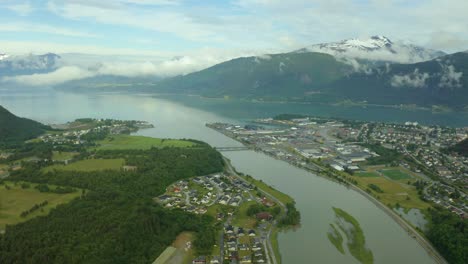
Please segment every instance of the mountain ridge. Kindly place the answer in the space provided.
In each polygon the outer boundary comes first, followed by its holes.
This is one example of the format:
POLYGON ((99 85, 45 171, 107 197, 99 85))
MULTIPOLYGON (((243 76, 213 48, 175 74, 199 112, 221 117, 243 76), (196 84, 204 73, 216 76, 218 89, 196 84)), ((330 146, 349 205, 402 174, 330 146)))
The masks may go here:
POLYGON ((18 117, 7 110, 7 109, 0 105, 0 146, 7 146, 21 142, 38 136, 44 133, 49 127, 40 123, 36 121, 25 118, 18 117))

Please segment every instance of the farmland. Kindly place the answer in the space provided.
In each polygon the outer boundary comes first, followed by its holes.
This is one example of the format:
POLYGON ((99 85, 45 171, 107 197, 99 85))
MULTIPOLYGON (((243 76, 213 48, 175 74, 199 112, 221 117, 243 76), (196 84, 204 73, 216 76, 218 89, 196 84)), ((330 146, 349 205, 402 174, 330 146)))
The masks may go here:
POLYGON ((182 140, 166 139, 155 138, 140 136, 118 135, 112 135, 103 140, 98 141, 98 145, 97 150, 113 150, 134 149, 138 149, 145 150, 149 149, 153 147, 157 148, 170 147, 190 147, 196 144, 189 141, 182 140))

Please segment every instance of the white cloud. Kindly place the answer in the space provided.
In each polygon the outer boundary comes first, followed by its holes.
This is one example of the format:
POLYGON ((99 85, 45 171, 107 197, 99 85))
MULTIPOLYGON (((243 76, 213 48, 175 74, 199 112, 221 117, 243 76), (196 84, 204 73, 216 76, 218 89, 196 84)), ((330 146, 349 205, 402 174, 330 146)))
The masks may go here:
POLYGON ((459 88, 462 86, 461 82, 460 82, 463 75, 463 72, 456 72, 455 67, 452 65, 442 65, 443 71, 440 81, 441 82, 437 85, 440 87, 453 88, 459 88))
POLYGON ((93 76, 93 73, 87 70, 74 66, 66 66, 61 68, 60 68, 53 72, 49 73, 42 74, 22 75, 10 77, 3 77, 2 80, 4 82, 13 82, 24 85, 37 86, 47 86, 54 85, 68 81, 91 77, 93 76))
POLYGON ((7 32, 34 32, 50 34, 56 35, 60 35, 74 37, 86 37, 95 38, 99 36, 93 34, 70 29, 52 26, 43 24, 21 23, 6 23, 4 24, 0 24, 0 31, 7 32))
POLYGON ((430 77, 428 73, 421 73, 420 74, 419 69, 416 68, 413 73, 404 75, 396 75, 392 76, 391 81, 391 85, 394 87, 407 87, 420 88, 425 86, 426 84, 426 80, 430 77))
POLYGON ((63 56, 63 66, 52 72, 43 74, 21 75, 3 78, 2 82, 13 82, 24 85, 35 86, 48 86, 60 84, 65 82, 98 76, 108 75, 130 77, 148 77, 152 76, 163 77, 168 77, 186 74, 206 68, 218 63, 237 57, 254 55, 256 51, 243 51, 243 52, 227 50, 206 49, 202 49, 184 56, 176 57, 170 60, 154 61, 141 60, 135 57, 131 57, 132 60, 117 60, 101 62, 110 57, 92 56, 87 60, 78 55, 78 62, 73 55, 67 55, 63 56))
POLYGON ((29 2, 25 2, 26 3, 7 5, 6 8, 11 10, 15 12, 21 16, 28 16, 34 10, 32 6, 29 2))

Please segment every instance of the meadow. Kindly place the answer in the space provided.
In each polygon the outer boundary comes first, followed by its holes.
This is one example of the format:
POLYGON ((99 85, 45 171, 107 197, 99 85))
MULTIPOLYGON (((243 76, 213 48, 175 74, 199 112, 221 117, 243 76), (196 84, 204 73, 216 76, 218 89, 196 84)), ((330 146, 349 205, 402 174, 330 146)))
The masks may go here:
POLYGON ((124 159, 85 159, 87 160, 82 160, 72 163, 65 165, 60 164, 51 166, 44 168, 44 172, 52 171, 56 170, 61 171, 83 171, 87 172, 91 171, 110 170, 119 170, 125 163, 124 159))
MULTIPOLYGON (((51 209, 56 207, 57 205, 66 203, 81 195, 81 190, 77 189, 78 190, 72 193, 62 194, 47 192, 41 192, 33 187, 38 184, 30 183, 28 188, 21 187, 21 183, 7 182, 0 185, 0 230, 4 230, 6 225, 11 225, 26 221, 32 218, 42 215, 47 215, 51 209), (30 209, 36 204, 43 203, 41 202, 48 201, 47 205, 38 210, 35 211, 25 217, 20 216, 21 213, 30 209)), ((55 189, 55 185, 49 185, 50 188, 55 189)))
POLYGON ((170 147, 190 147, 196 144, 195 143, 188 141, 183 140, 165 139, 147 137, 141 136, 119 135, 112 135, 103 140, 98 141, 99 147, 98 145, 97 150, 111 150, 134 149, 138 149, 145 150, 149 149, 153 147, 157 148, 170 147))

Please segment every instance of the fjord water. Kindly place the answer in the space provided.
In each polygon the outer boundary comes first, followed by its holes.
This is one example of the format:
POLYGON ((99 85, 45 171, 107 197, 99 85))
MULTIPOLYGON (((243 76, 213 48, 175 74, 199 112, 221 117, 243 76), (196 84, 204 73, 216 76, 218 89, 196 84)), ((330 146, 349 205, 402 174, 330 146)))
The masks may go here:
MULTIPOLYGON (((335 221, 333 206, 341 208, 353 215, 360 223, 365 235, 368 246, 374 254, 375 263, 430 263, 434 262, 420 246, 398 225, 372 203, 357 193, 342 186, 294 167, 286 163, 252 151, 224 152, 238 170, 260 179, 293 197, 302 215, 302 224, 300 228, 279 234, 279 242, 283 263, 358 263, 349 253, 341 255, 328 240, 327 235, 329 224, 335 221)), ((16 114, 46 123, 61 123, 84 117, 145 120, 154 124, 156 128, 143 130, 137 134, 156 137, 185 138, 193 138, 205 141, 214 146, 239 146, 239 143, 205 127, 206 122, 243 122, 249 118, 266 117, 281 111, 285 112, 298 106, 279 104, 273 113, 268 112, 266 108, 241 105, 234 107, 231 102, 223 107, 222 103, 216 102, 218 110, 206 111, 206 105, 211 107, 210 101, 203 105, 203 98, 183 98, 180 102, 143 95, 128 95, 114 94, 92 95, 76 94, 46 91, 24 92, 10 92, 0 91, 0 104, 16 114), (200 104, 197 108, 191 107, 200 104)), ((368 111, 371 118, 378 118, 378 110, 372 111, 364 110, 361 114, 365 120, 368 111)), ((453 117, 455 125, 466 125, 468 118, 453 117)), ((424 119, 433 120, 423 114, 424 118, 417 119, 418 114, 412 114, 410 120, 426 123, 424 119)), ((340 112, 349 113, 349 109, 335 109, 331 116, 340 116, 340 112)), ((405 120, 402 112, 394 121, 405 120)), ((388 109, 383 109, 382 114, 387 114, 388 109)), ((310 114, 315 114, 311 105, 310 114)))

